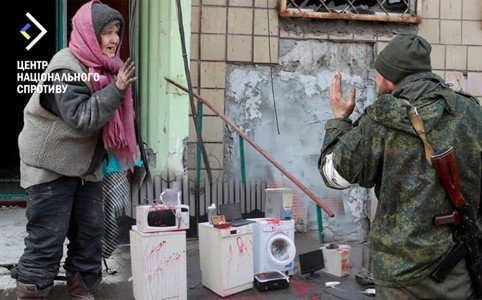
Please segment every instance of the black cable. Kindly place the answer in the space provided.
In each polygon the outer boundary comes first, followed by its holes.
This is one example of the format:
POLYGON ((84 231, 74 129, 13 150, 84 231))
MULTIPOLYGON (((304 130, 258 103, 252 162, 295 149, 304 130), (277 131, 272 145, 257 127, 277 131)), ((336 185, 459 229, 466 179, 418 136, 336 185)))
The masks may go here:
MULTIPOLYGON (((137 80, 132 83, 132 95, 134 106, 134 113, 135 111, 134 122, 136 135, 136 139, 139 149, 141 157, 148 179, 151 177, 145 145, 142 138, 142 131, 140 127, 140 108, 138 88, 138 82, 137 80)), ((132 61, 136 62, 135 50, 134 46, 135 28, 135 17, 137 5, 137 0, 131 0, 130 13, 129 43, 129 50, 132 61)), ((138 185, 140 186, 142 182, 138 185)))
POLYGON ((280 134, 279 124, 278 119, 276 103, 275 97, 274 86, 273 78, 272 65, 271 66, 272 61, 271 48, 271 44, 270 40, 271 40, 270 32, 269 11, 269 5, 268 0, 266 0, 267 12, 268 38, 269 56, 269 60, 270 66, 269 64, 270 72, 271 88, 274 107, 275 118, 277 129, 278 134, 280 134))
POLYGON ((186 79, 188 87, 188 91, 191 109, 191 113, 193 118, 194 126, 196 133, 197 139, 201 146, 204 164, 207 172, 208 178, 209 183, 212 184, 212 176, 211 169, 209 164, 208 157, 203 141, 202 136, 198 127, 198 116, 196 111, 192 89, 192 85, 190 73, 189 68, 186 48, 185 37, 182 14, 181 2, 180 0, 176 0, 177 9, 178 15, 178 24, 181 42, 182 52, 183 59, 186 79))
MULTIPOLYGON (((177 9, 178 15, 178 24, 181 42, 182 51, 182 55, 184 64, 185 74, 188 87, 188 93, 190 102, 191 112, 192 116, 198 144, 201 146, 202 154, 205 168, 207 173, 209 185, 212 186, 212 182, 213 182, 211 169, 209 164, 207 152, 205 148, 200 130, 198 127, 198 117, 200 117, 196 111, 192 89, 191 78, 189 68, 186 48, 182 14, 181 0, 176 0, 177 9)), ((194 185, 196 186, 195 193, 195 208, 196 224, 200 223, 199 222, 200 210, 200 191, 199 186, 194 185)))

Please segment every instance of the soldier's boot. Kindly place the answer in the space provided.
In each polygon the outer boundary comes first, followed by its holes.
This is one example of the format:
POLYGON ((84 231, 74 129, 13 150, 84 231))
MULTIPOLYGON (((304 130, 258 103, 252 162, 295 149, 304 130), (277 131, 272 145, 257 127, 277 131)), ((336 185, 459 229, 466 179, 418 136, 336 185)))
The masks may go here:
POLYGON ((38 289, 35 284, 26 284, 21 282, 17 280, 17 284, 16 295, 18 300, 46 300, 49 293, 51 289, 51 287, 46 288, 41 290, 38 289))
POLYGON ((79 273, 73 274, 68 273, 67 276, 67 286, 70 298, 70 299, 81 300, 94 300, 94 293, 93 291, 89 291, 81 277, 79 273))

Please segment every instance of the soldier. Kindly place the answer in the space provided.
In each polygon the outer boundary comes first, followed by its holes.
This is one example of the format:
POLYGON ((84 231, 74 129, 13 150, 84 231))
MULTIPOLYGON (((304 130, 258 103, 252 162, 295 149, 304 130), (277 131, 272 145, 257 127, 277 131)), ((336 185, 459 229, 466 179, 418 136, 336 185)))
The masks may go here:
POLYGON ((482 167, 482 110, 474 96, 451 90, 440 77, 432 73, 430 57, 431 45, 418 35, 404 34, 396 37, 381 51, 375 61, 377 91, 379 98, 353 123, 349 118, 355 106, 355 90, 351 91, 348 101, 343 100, 340 73, 335 73, 329 93, 329 100, 335 118, 327 121, 324 142, 318 167, 326 186, 337 189, 344 189, 355 183, 367 188, 374 188, 379 201, 376 215, 369 234, 369 245, 372 256, 377 296, 383 299, 405 299, 422 298, 445 299, 466 299, 474 296, 470 277, 465 260, 461 260, 442 283, 435 281, 430 275, 449 252, 454 243, 450 227, 435 228, 432 224, 432 218, 436 215, 452 212, 452 205, 434 169, 427 160, 422 137, 426 138, 436 152, 453 145, 459 170, 461 188, 467 202, 471 204, 477 214, 481 197, 482 167), (426 130, 418 135, 407 115, 407 108, 411 105, 417 108, 426 130))

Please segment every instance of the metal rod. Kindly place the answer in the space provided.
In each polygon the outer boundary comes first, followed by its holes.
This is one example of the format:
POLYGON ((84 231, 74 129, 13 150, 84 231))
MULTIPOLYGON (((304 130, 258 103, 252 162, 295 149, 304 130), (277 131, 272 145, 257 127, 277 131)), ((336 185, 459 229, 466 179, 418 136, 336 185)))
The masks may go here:
MULTIPOLYGON (((334 214, 329 207, 310 190, 305 186, 292 174, 285 169, 281 164, 276 161, 263 149, 250 138, 237 126, 230 120, 221 113, 209 102, 193 92, 193 97, 204 104, 210 109, 226 123, 232 127, 236 132, 256 150, 264 157, 282 173, 286 176, 299 188, 322 209, 326 212, 329 217, 333 217, 334 214)), ((185 92, 189 91, 184 87, 178 83, 166 77, 165 76, 166 81, 171 84, 175 86, 185 92)))

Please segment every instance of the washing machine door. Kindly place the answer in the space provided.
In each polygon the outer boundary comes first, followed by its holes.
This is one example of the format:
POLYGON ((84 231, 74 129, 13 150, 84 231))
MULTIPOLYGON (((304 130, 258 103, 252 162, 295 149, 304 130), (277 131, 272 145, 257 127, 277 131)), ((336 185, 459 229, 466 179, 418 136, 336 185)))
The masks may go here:
POLYGON ((293 241, 287 236, 283 234, 274 234, 269 240, 267 244, 267 251, 268 257, 272 263, 282 266, 286 266, 294 260, 296 253, 296 248, 293 241))

